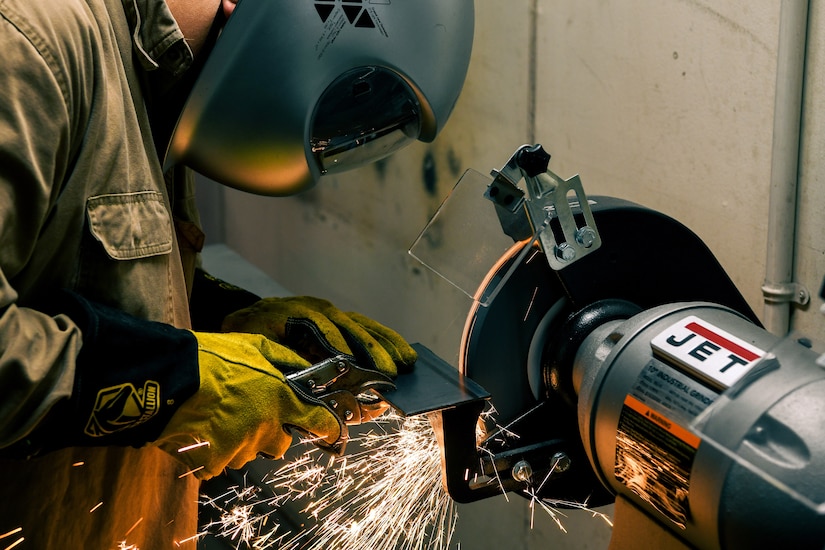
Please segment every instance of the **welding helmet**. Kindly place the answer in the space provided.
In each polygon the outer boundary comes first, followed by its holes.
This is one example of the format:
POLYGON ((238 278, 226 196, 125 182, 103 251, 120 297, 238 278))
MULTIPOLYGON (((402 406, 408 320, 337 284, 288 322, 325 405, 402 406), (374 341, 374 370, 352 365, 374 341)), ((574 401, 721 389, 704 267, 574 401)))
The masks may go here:
POLYGON ((444 125, 462 88, 470 56, 474 25, 474 0, 240 0, 219 37, 188 97, 177 124, 166 155, 165 166, 181 163, 220 183, 259 194, 289 195, 312 187, 321 175, 341 172, 382 158, 416 140, 431 142, 444 125))

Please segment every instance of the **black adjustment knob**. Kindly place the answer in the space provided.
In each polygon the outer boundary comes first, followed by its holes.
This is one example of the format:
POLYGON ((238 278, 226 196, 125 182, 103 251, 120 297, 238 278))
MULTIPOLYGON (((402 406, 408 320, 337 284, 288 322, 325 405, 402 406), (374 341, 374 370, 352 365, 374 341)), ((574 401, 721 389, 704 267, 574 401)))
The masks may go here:
POLYGON ((519 167, 523 170, 528 177, 534 177, 547 171, 551 155, 545 151, 540 144, 524 148, 520 151, 517 159, 519 167))

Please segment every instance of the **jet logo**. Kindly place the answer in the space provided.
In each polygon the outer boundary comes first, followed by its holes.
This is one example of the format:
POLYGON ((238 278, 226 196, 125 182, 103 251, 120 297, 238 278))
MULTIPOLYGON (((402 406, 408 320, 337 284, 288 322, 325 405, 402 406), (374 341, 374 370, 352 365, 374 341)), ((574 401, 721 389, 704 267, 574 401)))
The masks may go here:
POLYGON ((148 420, 158 412, 160 392, 160 387, 158 383, 153 381, 146 381, 143 388, 137 389, 131 382, 103 389, 98 392, 94 408, 88 421, 84 432, 91 437, 99 437, 138 425, 148 420))
POLYGON ((374 3, 389 4, 389 0, 384 0, 380 2, 375 2, 371 0, 316 0, 314 3, 315 8, 322 21, 324 24, 337 9, 341 9, 351 26, 362 28, 376 28, 377 26, 373 10, 369 10, 364 6, 374 3))
POLYGON ((711 381, 722 389, 729 388, 759 362, 765 354, 764 351, 694 316, 689 316, 670 327, 655 337, 651 342, 654 353, 664 358, 669 359, 711 381))

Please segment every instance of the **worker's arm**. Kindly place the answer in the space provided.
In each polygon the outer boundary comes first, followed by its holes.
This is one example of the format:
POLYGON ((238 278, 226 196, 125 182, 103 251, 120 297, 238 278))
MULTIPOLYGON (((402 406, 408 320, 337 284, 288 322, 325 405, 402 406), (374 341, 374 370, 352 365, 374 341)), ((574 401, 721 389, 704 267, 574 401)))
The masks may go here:
MULTIPOLYGON (((16 443, 6 449, 5 454, 20 457, 34 456, 55 449, 70 446, 126 445, 139 446, 156 439, 178 407, 197 391, 199 380, 198 373, 197 344, 191 332, 160 323, 141 320, 115 309, 96 304, 70 292, 60 292, 48 298, 54 324, 66 326, 73 339, 65 353, 75 353, 63 362, 72 365, 73 376, 61 380, 66 387, 61 393, 49 392, 49 409, 36 419, 36 426, 16 443)), ((23 333, 20 337, 21 346, 37 347, 38 338, 23 333)), ((39 355, 29 356, 21 349, 20 360, 33 364, 39 355)), ((20 426, 28 424, 21 410, 20 426)), ((3 385, 11 392, 15 386, 3 385)))
POLYGON ((289 349, 260 335, 205 333, 176 328, 166 324, 142 320, 112 308, 97 304, 67 291, 52 300, 54 310, 62 312, 54 318, 70 319, 83 337, 69 396, 57 400, 32 432, 0 453, 12 457, 27 457, 69 446, 128 445, 138 447, 148 444, 156 445, 188 465, 198 477, 207 478, 219 474, 225 467, 239 467, 261 454, 280 458, 291 443, 293 429, 332 449, 345 435, 343 422, 321 401, 292 390, 283 373, 309 366, 308 362, 289 349))
POLYGON ((3 45, 3 61, 0 65, 0 87, 3 91, 3 99, 0 103, 0 446, 5 446, 23 437, 42 418, 55 402, 70 395, 74 373, 74 359, 80 347, 80 334, 75 324, 65 316, 54 317, 18 304, 18 291, 12 284, 26 268, 44 224, 54 213, 54 206, 61 190, 51 183, 63 181, 70 166, 72 136, 81 130, 71 126, 70 119, 83 117, 83 102, 74 94, 66 75, 59 70, 59 58, 45 58, 41 49, 59 46, 30 38, 7 18, 0 18, 0 41, 3 45))

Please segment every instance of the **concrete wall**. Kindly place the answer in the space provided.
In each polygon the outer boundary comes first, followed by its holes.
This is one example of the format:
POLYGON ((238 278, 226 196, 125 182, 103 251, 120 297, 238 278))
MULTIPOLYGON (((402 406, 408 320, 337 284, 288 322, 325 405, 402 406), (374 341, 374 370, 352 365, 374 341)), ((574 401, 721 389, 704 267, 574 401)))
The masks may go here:
MULTIPOLYGON (((315 189, 293 198, 259 198, 229 190, 207 191, 222 203, 225 218, 216 233, 224 235, 228 244, 292 291, 326 297, 345 308, 359 310, 394 327, 412 341, 421 341, 454 364, 469 303, 463 295, 408 257, 407 250, 466 167, 485 173, 502 165, 520 144, 539 141, 553 154, 552 169, 564 178, 579 172, 588 194, 615 195, 659 210, 691 227, 711 248, 756 312, 761 312, 764 271, 779 14, 779 2, 671 0, 595 0, 591 2, 551 0, 477 0, 476 42, 465 90, 446 129, 433 144, 417 144, 376 165, 322 181, 315 189)), ((825 209, 825 116, 819 107, 825 103, 825 7, 813 2, 805 99, 796 278, 815 294, 810 307, 795 309, 791 323, 811 337, 825 340, 825 326, 817 295, 825 270, 825 242, 822 214, 825 209)), ((565 534, 539 512, 532 528, 526 500, 499 498, 461 508, 457 540, 463 548, 606 548, 610 530, 583 513, 570 513, 565 534)))

